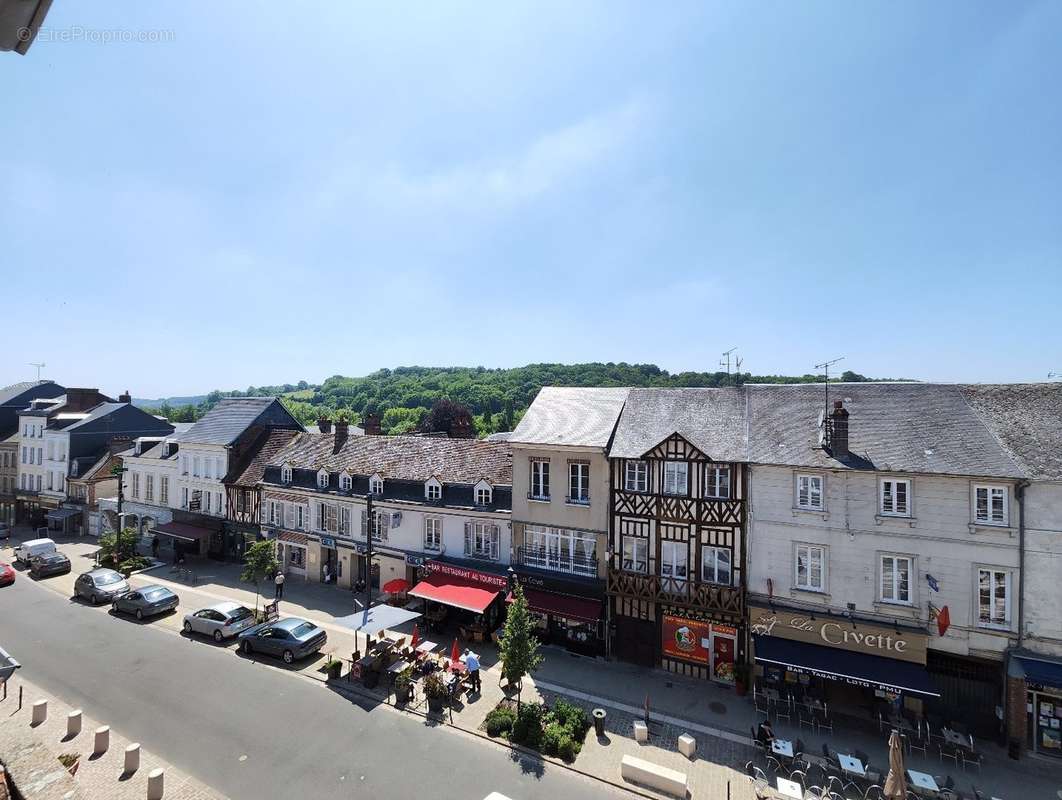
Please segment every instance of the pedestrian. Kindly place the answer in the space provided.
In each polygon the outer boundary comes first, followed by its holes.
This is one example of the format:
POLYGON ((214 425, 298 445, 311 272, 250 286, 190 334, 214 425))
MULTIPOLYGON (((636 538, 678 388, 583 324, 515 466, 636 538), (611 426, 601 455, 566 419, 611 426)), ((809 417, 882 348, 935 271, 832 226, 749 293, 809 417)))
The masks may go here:
POLYGON ((275 599, 278 601, 282 599, 285 576, 281 571, 278 571, 274 579, 275 589, 275 599))
POLYGON ((152 538, 151 547, 153 558, 158 559, 159 551, 160 547, 160 543, 158 535, 154 535, 152 538))
POLYGON ((769 721, 766 720, 760 723, 757 733, 757 739, 762 742, 765 746, 770 744, 770 742, 776 737, 769 721))
POLYGON ((470 690, 478 694, 481 690, 480 667, 480 663, 477 655, 466 648, 464 652, 465 658, 465 665, 469 673, 470 679, 470 690))

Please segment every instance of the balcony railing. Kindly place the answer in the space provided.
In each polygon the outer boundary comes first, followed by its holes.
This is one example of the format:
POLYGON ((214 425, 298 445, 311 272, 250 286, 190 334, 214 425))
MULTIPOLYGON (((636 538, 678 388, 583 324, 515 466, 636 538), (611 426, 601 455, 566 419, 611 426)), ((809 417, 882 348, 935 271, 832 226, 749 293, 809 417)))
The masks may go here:
POLYGON ((744 599, 741 587, 701 582, 693 572, 684 579, 659 575, 655 558, 636 564, 625 562, 620 554, 615 554, 610 558, 607 582, 607 593, 644 600, 674 604, 734 614, 744 614, 744 599), (645 570, 637 569, 644 564, 645 570))
POLYGON ((575 496, 569 495, 564 498, 567 505, 590 506, 590 496, 588 494, 582 496, 576 495, 575 496))
POLYGON ((598 578, 598 564, 596 556, 573 555, 542 547, 521 546, 517 548, 517 563, 534 568, 594 578, 598 578))

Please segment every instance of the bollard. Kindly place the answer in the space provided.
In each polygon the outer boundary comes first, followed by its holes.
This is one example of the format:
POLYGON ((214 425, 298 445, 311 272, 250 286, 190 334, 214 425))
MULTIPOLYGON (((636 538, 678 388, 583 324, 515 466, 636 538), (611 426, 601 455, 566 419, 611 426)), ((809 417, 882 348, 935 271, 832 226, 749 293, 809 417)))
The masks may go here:
POLYGON ((149 773, 147 791, 147 800, 162 800, 164 788, 164 770, 161 768, 156 768, 149 773))
POLYGON ((80 734, 82 727, 82 713, 81 708, 68 713, 67 726, 67 736, 72 738, 80 734))
POLYGON ((109 726, 103 725, 96 729, 94 737, 94 747, 93 754, 101 754, 106 752, 109 747, 109 726))
POLYGON ((125 748, 124 771, 127 775, 135 772, 139 769, 140 763, 140 743, 131 743, 125 748))
POLYGON ((47 700, 42 700, 34 701, 32 708, 31 725, 35 726, 41 724, 47 720, 47 700))

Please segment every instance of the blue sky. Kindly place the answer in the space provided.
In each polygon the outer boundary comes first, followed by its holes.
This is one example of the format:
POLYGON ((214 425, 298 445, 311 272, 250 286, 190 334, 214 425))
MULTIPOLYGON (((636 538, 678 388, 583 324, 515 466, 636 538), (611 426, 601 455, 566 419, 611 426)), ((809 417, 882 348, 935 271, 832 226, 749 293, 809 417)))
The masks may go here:
POLYGON ((54 379, 149 397, 349 374, 408 364, 510 366, 542 361, 651 361, 671 370, 715 369, 721 352, 736 345, 752 372, 800 374, 829 356, 864 374, 944 380, 1042 380, 1062 367, 1062 102, 1061 3, 497 3, 477 5, 99 2, 57 0, 28 57, 0 54, 0 93, 7 111, 0 132, 0 291, 8 295, 0 384, 33 376, 25 362, 45 360, 54 379), (87 42, 113 30, 145 33, 156 42, 87 42))

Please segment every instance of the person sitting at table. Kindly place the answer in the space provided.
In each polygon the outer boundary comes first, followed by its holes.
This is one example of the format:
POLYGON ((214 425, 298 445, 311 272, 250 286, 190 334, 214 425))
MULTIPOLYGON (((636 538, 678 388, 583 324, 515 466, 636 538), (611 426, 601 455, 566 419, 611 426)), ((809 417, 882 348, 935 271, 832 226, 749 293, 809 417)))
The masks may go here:
POLYGON ((757 732, 757 739, 766 746, 769 746, 772 741, 776 738, 772 728, 768 720, 764 720, 759 725, 757 732))

